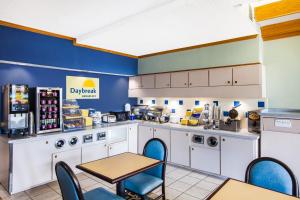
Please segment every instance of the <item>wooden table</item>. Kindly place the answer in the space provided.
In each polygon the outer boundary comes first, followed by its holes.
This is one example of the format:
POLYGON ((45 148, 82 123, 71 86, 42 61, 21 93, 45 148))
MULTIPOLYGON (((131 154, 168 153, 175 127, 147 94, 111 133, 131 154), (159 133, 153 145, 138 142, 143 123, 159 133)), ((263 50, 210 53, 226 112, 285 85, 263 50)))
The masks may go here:
POLYGON ((299 200, 298 198, 280 193, 266 189, 248 184, 243 182, 231 179, 228 179, 206 199, 211 200, 299 200))
POLYGON ((157 160, 143 156, 132 153, 127 152, 106 158, 82 164, 75 166, 79 169, 95 176, 112 184, 116 183, 117 187, 117 195, 124 197, 125 195, 124 181, 123 180, 127 178, 135 175, 141 172, 156 166, 162 163, 164 161, 157 160))

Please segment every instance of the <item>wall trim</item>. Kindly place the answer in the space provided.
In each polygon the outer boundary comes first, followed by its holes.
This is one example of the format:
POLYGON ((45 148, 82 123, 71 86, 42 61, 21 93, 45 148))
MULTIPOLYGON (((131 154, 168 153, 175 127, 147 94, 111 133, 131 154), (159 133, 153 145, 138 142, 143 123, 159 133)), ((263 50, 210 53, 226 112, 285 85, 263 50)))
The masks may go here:
POLYGON ((300 19, 295 19, 297 20, 293 20, 276 24, 269 25, 261 27, 261 31, 263 40, 266 41, 279 39, 283 38, 296 36, 300 35, 300 19))
POLYGON ((200 48, 211 46, 212 46, 229 43, 246 40, 257 38, 258 34, 253 34, 255 35, 252 35, 240 37, 224 40, 203 44, 186 47, 169 50, 154 53, 148 54, 144 54, 146 55, 139 56, 139 58, 145 58, 160 55, 177 52, 183 51, 200 48))
MULTIPOLYGON (((27 67, 40 68, 46 69, 59 70, 65 71, 80 72, 88 73, 99 74, 107 75, 120 76, 124 76, 128 77, 133 76, 135 75, 121 74, 116 73, 100 72, 88 70, 73 69, 61 67, 46 65, 37 64, 21 62, 11 61, 4 60, 0 60, 0 64, 3 64, 15 65, 27 67)), ((0 67, 4 67, 1 65, 0 65, 0 67)))
POLYGON ((78 46, 84 48, 92 49, 97 51, 101 51, 104 52, 118 55, 136 59, 139 57, 137 56, 120 52, 96 47, 88 45, 80 44, 79 45, 76 41, 76 38, 73 37, 60 34, 58 34, 46 31, 21 25, 8 22, 1 20, 0 21, 0 25, 12 28, 23 30, 39 34, 49 36, 72 41, 72 42, 74 46, 78 46))
POLYGON ((266 20, 270 19, 284 16, 292 14, 299 13, 300 11, 300 1, 298 0, 282 0, 280 1, 271 3, 261 6, 255 7, 254 10, 255 14, 255 18, 257 22, 266 20))

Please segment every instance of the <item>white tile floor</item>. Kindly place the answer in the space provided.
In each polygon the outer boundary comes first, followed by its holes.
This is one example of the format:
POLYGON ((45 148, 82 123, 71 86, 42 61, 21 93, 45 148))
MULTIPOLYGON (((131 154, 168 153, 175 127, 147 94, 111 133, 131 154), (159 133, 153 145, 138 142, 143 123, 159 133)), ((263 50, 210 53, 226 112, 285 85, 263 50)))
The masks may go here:
MULTIPOLYGON (((166 195, 167 199, 172 200, 195 200, 204 199, 215 189, 221 184, 224 180, 196 172, 168 165, 166 172, 166 195)), ((10 196, 4 189, 0 184, 0 197, 4 200, 58 200, 62 199, 58 183, 56 182, 51 182, 51 183, 44 185, 10 196)), ((91 175, 85 173, 81 173, 77 175, 80 182, 81 186, 84 191, 88 191, 98 187, 102 187, 110 191, 115 193, 115 184, 110 184, 95 177, 91 175)), ((149 197, 155 197, 161 193, 161 189, 156 189, 149 197)))

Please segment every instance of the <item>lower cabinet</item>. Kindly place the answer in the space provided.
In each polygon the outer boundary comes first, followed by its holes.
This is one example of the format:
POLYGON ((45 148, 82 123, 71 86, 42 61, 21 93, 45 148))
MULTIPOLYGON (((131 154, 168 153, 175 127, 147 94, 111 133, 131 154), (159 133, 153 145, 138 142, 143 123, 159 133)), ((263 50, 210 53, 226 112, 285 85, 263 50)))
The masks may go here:
POLYGON ((41 141, 33 141, 26 143, 13 144, 12 165, 12 182, 11 193, 15 193, 20 192, 38 185, 51 181, 52 177, 52 162, 51 158, 53 150, 54 150, 54 146, 51 141, 39 140, 41 141))
POLYGON ((138 151, 138 125, 136 124, 132 125, 129 125, 128 128, 128 151, 132 153, 137 153, 138 151))
POLYGON ((258 157, 258 141, 256 140, 251 140, 238 138, 228 137, 221 137, 221 175, 239 180, 244 181, 245 177, 246 169, 250 162, 258 157))
POLYGON ((112 156, 126 152, 128 152, 128 141, 124 140, 125 141, 110 144, 108 148, 108 155, 111 156, 112 156))
POLYGON ((80 170, 76 168, 76 164, 77 165, 81 164, 81 148, 76 148, 78 149, 74 149, 61 152, 57 153, 54 153, 52 156, 52 161, 53 159, 52 165, 53 175, 53 179, 56 179, 55 168, 56 163, 60 161, 63 161, 68 164, 75 174, 80 172, 80 170))
POLYGON ((154 132, 153 136, 154 138, 158 138, 162 140, 166 145, 168 154, 167 155, 167 161, 170 161, 171 155, 171 142, 170 133, 170 129, 156 128, 154 128, 154 132))
POLYGON ((138 153, 140 154, 144 153, 143 152, 144 147, 148 140, 152 139, 153 137, 153 129, 152 127, 144 126, 139 126, 138 131, 138 153))
POLYGON ((103 142, 103 143, 94 144, 90 145, 83 146, 82 149, 82 163, 89 162, 95 160, 104 158, 108 156, 108 149, 107 144, 103 142))
POLYGON ((172 163, 181 165, 186 166, 190 166, 190 140, 189 133, 184 131, 181 131, 171 130, 171 148, 169 151, 171 155, 171 161, 172 163))
POLYGON ((220 151, 218 150, 214 150, 209 148, 197 147, 191 147, 191 168, 199 170, 216 174, 220 174, 220 151))

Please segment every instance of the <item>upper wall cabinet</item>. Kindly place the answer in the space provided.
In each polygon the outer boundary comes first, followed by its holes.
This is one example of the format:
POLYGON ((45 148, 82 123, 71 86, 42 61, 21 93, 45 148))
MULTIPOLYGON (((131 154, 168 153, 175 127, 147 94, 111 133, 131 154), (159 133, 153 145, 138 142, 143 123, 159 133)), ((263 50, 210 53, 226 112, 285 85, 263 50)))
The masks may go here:
POLYGON ((188 87, 188 78, 189 72, 185 71, 183 72, 177 72, 171 73, 171 87, 174 88, 184 88, 188 87))
POLYGON ((209 82, 209 70, 194 70, 189 72, 189 87, 203 87, 208 86, 209 82))
POLYGON ((251 66, 246 66, 234 67, 233 70, 233 85, 258 85, 262 83, 262 68, 258 65, 249 65, 251 66))
POLYGON ((132 76, 134 77, 129 77, 129 89, 136 89, 141 88, 141 77, 139 76, 132 76))
POLYGON ((265 98, 266 96, 264 76, 264 67, 260 64, 249 64, 249 65, 225 67, 195 70, 176 72, 144 75, 138 76, 140 79, 133 77, 130 81, 129 97, 196 97, 219 98, 265 98), (138 88, 139 80, 142 87, 138 88))
POLYGON ((163 73, 161 74, 156 74, 155 77, 155 88, 170 88, 170 83, 171 79, 170 77, 170 73, 163 73))
POLYGON ((153 88, 151 89, 155 88, 155 76, 153 75, 142 75, 141 78, 141 88, 149 89, 153 88))
POLYGON ((232 84, 232 67, 228 67, 224 68, 220 68, 210 69, 209 72, 209 86, 231 86, 232 84))

